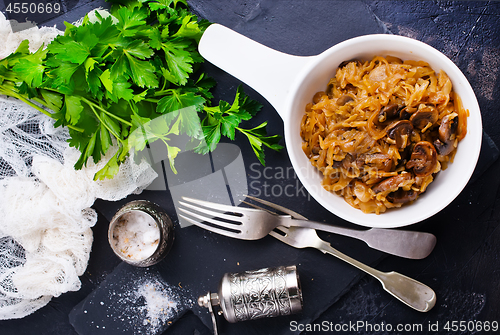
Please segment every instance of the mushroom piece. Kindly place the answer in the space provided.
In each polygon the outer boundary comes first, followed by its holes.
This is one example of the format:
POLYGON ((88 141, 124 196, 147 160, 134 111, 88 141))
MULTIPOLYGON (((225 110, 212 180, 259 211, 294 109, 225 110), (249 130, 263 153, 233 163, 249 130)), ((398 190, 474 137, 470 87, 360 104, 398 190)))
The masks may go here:
POLYGON ((343 160, 342 159, 340 166, 338 167, 342 167, 344 172, 346 176, 353 178, 355 178, 359 176, 360 172, 360 167, 363 166, 359 164, 359 161, 356 155, 357 154, 347 154, 343 160))
POLYGON ((418 194, 418 193, 411 189, 407 191, 406 191, 402 189, 398 189, 398 190, 387 195, 386 198, 389 202, 398 204, 402 204, 407 203, 413 201, 417 198, 418 194))
POLYGON ((388 121, 398 116, 399 112, 399 108, 398 104, 393 103, 388 105, 381 109, 377 116, 374 120, 374 122, 377 126, 381 126, 382 125, 388 121))
POLYGON ((416 176, 420 177, 424 177, 432 174, 435 170, 438 162, 437 159, 437 153, 432 143, 425 141, 421 141, 414 145, 410 160, 406 164, 406 169, 412 169, 416 176))
POLYGON ((315 94, 313 97, 313 103, 316 104, 320 102, 326 94, 324 91, 320 91, 316 93, 315 94))
POLYGON ((311 150, 312 154, 314 155, 318 155, 321 149, 319 144, 316 144, 311 150))
POLYGON ((350 96, 348 95, 343 95, 339 97, 336 102, 338 106, 343 106, 348 103, 355 100, 350 96))
MULTIPOLYGON (((399 171, 400 170, 404 170, 407 162, 409 161, 411 157, 412 147, 413 146, 409 145, 407 147, 402 150, 399 150, 400 159, 397 160, 397 163, 393 170, 399 171)), ((413 143, 418 142, 411 139, 413 143)))
POLYGON ((374 186, 372 189, 375 193, 378 193, 386 191, 396 191, 402 183, 412 178, 412 177, 411 173, 404 172, 402 173, 397 175, 386 179, 374 186))
POLYGON ((352 62, 355 62, 357 66, 358 65, 362 65, 361 61, 357 59, 353 59, 351 60, 347 60, 340 63, 338 67, 341 68, 345 67, 348 64, 352 62))
POLYGON ((432 106, 428 106, 423 104, 421 104, 416 112, 412 114, 409 120, 412 123, 413 127, 421 130, 426 129, 433 124, 438 120, 438 113, 437 109, 432 106))
POLYGON ((412 115, 413 114, 408 111, 408 107, 406 106, 402 108, 401 108, 398 113, 399 115, 399 119, 404 120, 409 120, 412 115))
POLYGON ((458 123, 455 118, 456 114, 447 114, 442 120, 439 129, 439 139, 434 140, 434 145, 439 155, 443 155, 443 156, 447 155, 451 153, 455 147, 456 133, 458 123))
POLYGON ((392 166, 392 159, 389 155, 382 153, 375 153, 373 154, 367 154, 367 155, 363 157, 363 162, 369 165, 373 166, 382 171, 386 171, 387 172, 391 170, 392 166))
POLYGON ((413 131, 413 127, 411 122, 407 120, 400 120, 392 123, 387 129, 387 135, 390 139, 394 140, 396 145, 398 149, 402 149, 406 147, 410 143, 409 139, 413 131))

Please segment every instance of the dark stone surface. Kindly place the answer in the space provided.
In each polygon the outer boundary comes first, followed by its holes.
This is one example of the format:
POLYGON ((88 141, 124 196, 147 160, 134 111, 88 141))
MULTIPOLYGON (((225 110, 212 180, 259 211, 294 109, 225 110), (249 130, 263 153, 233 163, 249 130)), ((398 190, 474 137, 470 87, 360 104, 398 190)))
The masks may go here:
MULTIPOLYGON (((495 145, 500 143, 499 115, 500 35, 500 3, 492 1, 463 2, 453 1, 378 1, 269 0, 255 1, 232 0, 225 1, 191 0, 190 5, 199 16, 225 25, 272 48, 295 55, 314 55, 350 37, 373 33, 389 33, 407 36, 426 42, 450 57, 464 73, 475 90, 481 109, 485 134, 480 160, 474 177, 457 199, 439 214, 410 228, 434 233, 438 239, 436 249, 427 259, 415 261, 390 256, 377 263, 383 256, 358 242, 343 237, 323 236, 343 252, 376 265, 379 270, 400 272, 425 283, 436 291, 438 300, 434 309, 424 314, 409 309, 383 291, 378 281, 330 257, 313 250, 297 250, 286 247, 269 237, 259 241, 237 241, 211 234, 194 227, 178 230, 176 243, 169 257, 156 267, 167 281, 185 283, 195 297, 216 288, 221 275, 226 272, 255 269, 267 266, 298 263, 304 291, 305 312, 299 317, 265 320, 227 326, 228 334, 276 334, 289 332, 289 321, 294 320, 307 324, 341 326, 364 321, 368 325, 422 325, 422 332, 418 328, 405 333, 426 334, 458 334, 487 333, 476 331, 448 331, 443 328, 447 321, 500 321, 500 243, 500 211, 498 150, 495 145), (439 322, 437 331, 428 327, 439 322)), ((88 269, 82 277, 82 289, 54 298, 46 307, 20 320, 0 321, 0 334, 77 334, 67 318, 71 310, 96 289, 102 288, 120 263, 111 250, 106 240, 107 222, 120 205, 132 199, 148 197, 158 203, 175 218, 173 203, 166 191, 149 191, 139 196, 132 196, 118 203, 96 202, 95 208, 102 214, 94 230, 94 242, 88 269)), ((280 170, 291 166, 285 150, 280 153, 266 152, 267 170, 260 166, 245 139, 238 136, 236 142, 244 157, 249 193, 290 207, 313 219, 349 225, 326 211, 304 193, 293 175, 275 176, 280 170), (272 192, 272 185, 290 185, 295 187, 296 195, 285 199, 272 192), (263 172, 269 172, 273 177, 265 178, 263 172)), ((209 334, 207 315, 194 307, 194 312, 188 311, 169 327, 163 334, 209 334)), ((268 120, 268 132, 283 135, 282 122, 274 109, 255 92, 245 86, 245 91, 265 106, 249 126, 268 120)), ((216 99, 231 100, 239 81, 209 64, 204 67, 219 82, 215 92, 216 99)), ((60 26, 63 20, 74 21, 92 8, 105 5, 102 1, 80 0, 62 16, 43 24, 60 26)), ((390 332, 363 327, 345 334, 385 334, 390 332)))

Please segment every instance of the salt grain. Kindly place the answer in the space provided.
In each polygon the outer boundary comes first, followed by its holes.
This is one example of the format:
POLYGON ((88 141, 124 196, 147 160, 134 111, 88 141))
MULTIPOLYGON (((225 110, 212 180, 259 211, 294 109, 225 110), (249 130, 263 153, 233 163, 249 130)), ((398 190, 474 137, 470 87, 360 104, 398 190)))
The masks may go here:
POLYGON ((153 218, 147 214, 141 211, 132 211, 126 213, 120 217, 113 231, 113 241, 115 248, 121 252, 126 257, 133 260, 142 260, 147 258, 152 255, 155 251, 157 249, 160 237, 160 231, 158 226, 153 218))

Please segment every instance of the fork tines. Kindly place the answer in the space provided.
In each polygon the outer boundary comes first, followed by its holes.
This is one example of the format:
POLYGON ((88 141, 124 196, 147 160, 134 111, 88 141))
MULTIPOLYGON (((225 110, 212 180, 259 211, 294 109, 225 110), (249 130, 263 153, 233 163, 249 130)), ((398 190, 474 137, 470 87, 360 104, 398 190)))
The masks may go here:
POLYGON ((178 207, 185 215, 179 213, 179 216, 191 223, 213 232, 224 235, 234 237, 242 231, 237 227, 242 224, 245 214, 255 210, 248 208, 237 207, 215 203, 205 201, 186 197, 182 197, 183 201, 177 202, 183 207, 178 207))

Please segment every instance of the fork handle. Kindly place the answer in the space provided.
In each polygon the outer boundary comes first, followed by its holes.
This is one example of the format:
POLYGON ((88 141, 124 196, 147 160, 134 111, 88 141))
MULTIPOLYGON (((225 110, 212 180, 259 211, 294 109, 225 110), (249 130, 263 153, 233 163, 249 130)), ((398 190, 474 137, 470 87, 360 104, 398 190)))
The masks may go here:
POLYGON ((354 266, 378 279, 381 283, 385 291, 386 291, 402 302, 420 312, 426 312, 433 308, 436 302, 436 294, 431 288, 413 279, 393 271, 387 273, 379 271, 344 254, 335 249, 327 242, 324 242, 316 248, 323 252, 334 256, 354 266))
POLYGON ((427 257, 433 249, 436 243, 436 238, 433 234, 421 232, 402 230, 372 228, 367 230, 359 230, 340 227, 316 221, 304 220, 287 218, 283 218, 283 225, 288 227, 293 226, 298 226, 306 228, 310 228, 354 238, 364 241, 369 246, 374 249, 379 250, 394 255, 406 258, 415 259, 421 259, 427 257))

